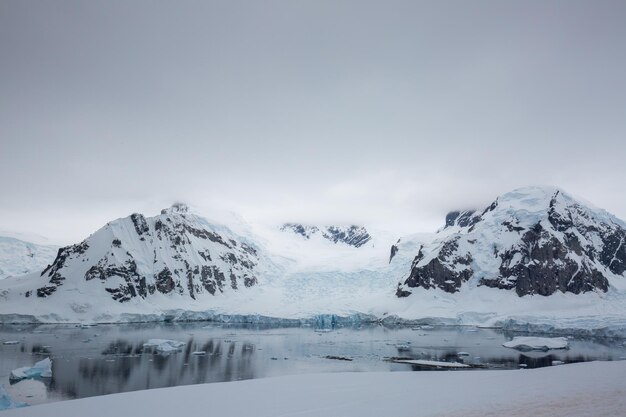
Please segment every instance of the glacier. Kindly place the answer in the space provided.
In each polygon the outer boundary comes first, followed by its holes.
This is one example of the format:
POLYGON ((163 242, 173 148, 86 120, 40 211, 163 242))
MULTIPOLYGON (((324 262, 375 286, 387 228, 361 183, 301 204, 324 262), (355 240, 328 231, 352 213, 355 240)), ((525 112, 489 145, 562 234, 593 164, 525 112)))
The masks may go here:
MULTIPOLYGON (((436 232, 413 234, 399 237, 366 225, 360 232, 359 246, 325 237, 320 233, 312 233, 306 238, 289 228, 250 225, 240 221, 225 225, 210 221, 182 205, 176 205, 153 217, 135 215, 112 221, 80 243, 63 249, 62 256, 43 272, 7 278, 0 282, 0 323, 97 323, 204 320, 226 322, 313 326, 322 329, 344 324, 375 323, 386 325, 460 325, 493 327, 550 334, 592 334, 610 337, 623 337, 626 333, 626 280, 615 262, 611 263, 613 270, 598 261, 584 260, 605 275, 608 287, 579 293, 556 291, 547 296, 539 294, 518 295, 517 291, 478 284, 492 271, 498 273, 501 262, 493 256, 489 242, 498 241, 500 250, 516 246, 521 234, 515 229, 531 227, 538 222, 549 222, 551 201, 555 213, 573 216, 574 223, 590 228, 588 234, 577 239, 599 254, 604 244, 594 237, 593 227, 618 235, 625 225, 622 221, 557 189, 530 187, 502 195, 478 222, 475 211, 459 212, 449 216, 444 227, 436 232), (438 257, 440 249, 451 239, 463 239, 457 250, 459 255, 471 250, 473 278, 464 282, 453 292, 446 291, 446 281, 431 288, 407 286, 406 281, 414 269, 438 257), (411 292, 409 297, 397 297, 398 287, 411 292), (482 237, 479 243, 467 243, 474 235, 482 237), (212 271, 203 278, 201 266, 212 271)), ((559 232, 551 222, 550 231, 561 238, 569 231, 559 232)), ((525 262, 521 256, 513 256, 506 262, 525 262)), ((568 259, 581 262, 573 252, 567 254, 568 259)), ((449 264, 451 269, 460 270, 466 266, 449 264)))

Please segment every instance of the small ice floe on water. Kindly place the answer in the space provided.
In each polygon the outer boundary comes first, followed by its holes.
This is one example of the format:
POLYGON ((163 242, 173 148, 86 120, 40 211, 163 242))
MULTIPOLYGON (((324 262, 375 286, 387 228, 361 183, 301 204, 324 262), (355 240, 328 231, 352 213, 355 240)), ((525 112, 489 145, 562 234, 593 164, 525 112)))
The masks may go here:
POLYGON ((12 371, 9 378, 10 382, 14 383, 24 379, 43 378, 48 378, 52 377, 52 363, 50 359, 46 358, 36 363, 31 367, 23 367, 16 369, 12 371))
POLYGON ((518 365, 520 368, 527 368, 528 366, 527 364, 521 363, 518 365))
POLYGON ((16 345, 20 343, 19 341, 15 340, 11 340, 7 341, 5 341, 4 340, 3 345, 16 345))
POLYGON ((429 360, 420 360, 398 359, 396 360, 392 360, 392 362, 397 363, 409 364, 429 368, 445 368, 449 369, 466 368, 470 368, 470 365, 457 362, 449 362, 429 360))
POLYGON ((558 360, 554 360, 551 362, 552 366, 554 366, 561 365, 565 363, 565 362, 558 360))
POLYGON ((503 346, 521 351, 530 351, 534 350, 545 351, 553 349, 568 349, 569 345, 568 340, 564 337, 551 338, 537 337, 514 337, 513 340, 504 343, 503 346))
POLYGON ((0 410, 4 410, 18 408, 27 406, 27 404, 14 402, 8 392, 5 389, 3 385, 0 385, 0 410))
POLYGON ((394 345, 397 350, 400 351, 407 351, 411 350, 410 342, 406 342, 408 343, 399 343, 394 345))
POLYGON ((457 356, 461 357, 466 356, 470 356, 470 353, 462 351, 457 353, 457 356))
POLYGON ((323 358, 327 359, 344 361, 353 361, 353 359, 348 357, 331 355, 328 355, 323 358))
POLYGON ((179 352, 187 343, 173 340, 161 339, 151 339, 143 345, 144 349, 151 349, 162 355, 170 355, 168 354, 179 352))
POLYGON ((418 330, 431 330, 435 327, 431 325, 422 325, 420 326, 416 326, 411 328, 411 330, 415 331, 418 330))
POLYGON ((206 351, 193 351, 191 354, 193 355, 200 356, 206 355, 206 351))

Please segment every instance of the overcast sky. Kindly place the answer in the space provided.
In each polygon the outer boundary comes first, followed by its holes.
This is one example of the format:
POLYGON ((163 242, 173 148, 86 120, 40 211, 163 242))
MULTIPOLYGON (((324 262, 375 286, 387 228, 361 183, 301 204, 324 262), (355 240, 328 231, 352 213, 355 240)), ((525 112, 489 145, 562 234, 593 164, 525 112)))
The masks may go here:
POLYGON ((319 1, 57 1, 0 0, 0 229, 42 234, 62 243, 80 240, 111 219, 141 211, 151 216, 174 201, 235 211, 252 221, 356 222, 382 226, 401 233, 433 230, 440 226, 447 210, 485 205, 501 193, 523 185, 557 185, 626 219, 626 1, 319 1))

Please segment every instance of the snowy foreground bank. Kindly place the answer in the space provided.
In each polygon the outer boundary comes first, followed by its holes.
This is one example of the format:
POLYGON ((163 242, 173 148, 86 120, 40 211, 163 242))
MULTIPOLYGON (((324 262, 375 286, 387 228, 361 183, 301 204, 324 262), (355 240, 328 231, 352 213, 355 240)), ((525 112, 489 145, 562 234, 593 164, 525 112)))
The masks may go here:
POLYGON ((102 417, 114 415, 148 415, 155 417, 185 414, 205 414, 209 410, 212 415, 250 417, 277 416, 286 417, 343 416, 376 417, 391 415, 395 417, 436 416, 611 416, 626 415, 626 386, 622 383, 626 370, 626 361, 582 363, 531 370, 489 371, 413 372, 313 374, 157 389, 74 400, 5 411, 0 414, 4 417, 25 416, 33 417, 78 416, 102 417))

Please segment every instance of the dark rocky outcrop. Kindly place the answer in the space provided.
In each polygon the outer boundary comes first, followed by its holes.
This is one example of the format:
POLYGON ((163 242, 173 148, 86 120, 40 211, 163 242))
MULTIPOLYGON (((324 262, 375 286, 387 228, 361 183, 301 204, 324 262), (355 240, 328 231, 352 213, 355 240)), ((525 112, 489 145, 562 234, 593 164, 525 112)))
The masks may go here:
POLYGON ((256 269, 260 261, 259 250, 248 242, 241 240, 233 233, 222 227, 214 229, 208 228, 206 221, 190 213, 185 205, 176 205, 171 208, 163 210, 161 215, 153 218, 146 218, 140 214, 133 214, 127 218, 114 221, 108 224, 82 243, 60 249, 54 262, 41 273, 49 281, 35 291, 38 297, 49 297, 67 280, 83 280, 84 285, 91 285, 95 282, 105 284, 103 288, 115 301, 124 302, 138 297, 146 298, 156 293, 186 295, 193 299, 204 293, 216 294, 226 291, 226 273, 230 282, 229 289, 238 290, 258 284, 256 269), (92 240, 110 242, 105 245, 99 244, 87 254, 92 240))
POLYGON ((626 270, 626 232, 623 222, 603 211, 589 208, 559 190, 528 188, 506 194, 492 203, 477 216, 476 211, 450 212, 446 217, 446 224, 435 241, 421 248, 412 265, 408 275, 399 285, 396 293, 398 297, 409 296, 412 288, 436 288, 452 293, 459 290, 463 282, 474 280, 475 285, 515 291, 519 296, 532 295, 548 296, 558 291, 577 294, 593 291, 607 291, 610 285, 609 278, 613 276, 623 277, 626 270), (448 229, 456 225, 460 229, 448 229))
POLYGON ((373 238, 364 227, 355 225, 347 226, 327 226, 321 227, 304 225, 296 223, 286 223, 281 226, 281 231, 290 231, 296 234, 300 235, 306 239, 310 239, 314 234, 319 234, 328 240, 334 243, 343 243, 357 248, 363 246, 373 238))
POLYGON ((397 245, 392 245, 390 251, 389 263, 391 263, 391 262, 398 251, 399 249, 397 245))

